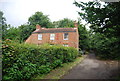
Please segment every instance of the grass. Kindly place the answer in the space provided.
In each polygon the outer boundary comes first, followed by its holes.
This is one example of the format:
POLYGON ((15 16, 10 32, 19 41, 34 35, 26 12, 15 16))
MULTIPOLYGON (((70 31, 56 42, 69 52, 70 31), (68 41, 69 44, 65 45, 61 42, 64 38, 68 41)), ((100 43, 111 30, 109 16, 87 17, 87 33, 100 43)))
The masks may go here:
POLYGON ((63 64, 63 67, 59 67, 53 70, 49 73, 42 76, 38 75, 37 77, 32 78, 32 80, 35 79, 59 79, 64 75, 68 73, 70 69, 71 69, 79 63, 85 58, 85 56, 81 56, 81 57, 76 58, 74 62, 66 63, 63 64))

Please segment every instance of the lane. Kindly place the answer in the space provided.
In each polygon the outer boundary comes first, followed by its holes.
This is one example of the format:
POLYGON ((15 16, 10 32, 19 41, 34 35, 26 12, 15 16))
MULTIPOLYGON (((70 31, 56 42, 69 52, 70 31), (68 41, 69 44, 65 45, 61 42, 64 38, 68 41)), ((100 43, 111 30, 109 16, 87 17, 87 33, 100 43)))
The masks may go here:
POLYGON ((71 70, 68 74, 64 75, 61 79, 108 79, 112 78, 114 72, 115 73, 118 69, 118 65, 116 61, 115 62, 113 61, 107 61, 97 60, 95 56, 96 55, 92 53, 90 54, 79 64, 71 70))

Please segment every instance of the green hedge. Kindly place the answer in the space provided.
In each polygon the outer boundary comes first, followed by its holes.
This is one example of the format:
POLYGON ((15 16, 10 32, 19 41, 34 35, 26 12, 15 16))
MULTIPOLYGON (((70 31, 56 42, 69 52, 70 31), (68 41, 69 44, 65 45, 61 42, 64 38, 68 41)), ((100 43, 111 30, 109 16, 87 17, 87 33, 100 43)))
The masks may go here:
POLYGON ((59 66, 62 66, 63 63, 72 62, 78 56, 78 52, 75 48, 69 47, 57 46, 43 45, 39 46, 35 45, 25 44, 13 43, 9 40, 5 41, 4 41, 2 46, 3 56, 3 67, 2 65, 3 73, 3 80, 13 80, 11 79, 18 80, 27 80, 31 78, 33 76, 37 74, 42 75, 48 73, 53 69, 59 66))

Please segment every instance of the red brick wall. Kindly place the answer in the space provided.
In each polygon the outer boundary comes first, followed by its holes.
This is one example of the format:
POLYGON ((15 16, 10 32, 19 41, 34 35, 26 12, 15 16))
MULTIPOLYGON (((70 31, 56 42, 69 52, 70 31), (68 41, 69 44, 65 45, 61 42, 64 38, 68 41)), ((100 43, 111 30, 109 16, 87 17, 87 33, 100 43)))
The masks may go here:
POLYGON ((64 44, 68 44, 69 47, 73 47, 78 48, 79 41, 79 37, 78 32, 68 32, 68 40, 64 40, 63 38, 63 34, 65 33, 54 33, 55 35, 55 40, 50 40, 50 34, 53 34, 51 33, 41 33, 42 35, 42 40, 38 40, 38 34, 36 33, 32 34, 26 41, 26 43, 30 43, 39 45, 40 44, 48 43, 53 44, 59 44, 63 45, 64 44))

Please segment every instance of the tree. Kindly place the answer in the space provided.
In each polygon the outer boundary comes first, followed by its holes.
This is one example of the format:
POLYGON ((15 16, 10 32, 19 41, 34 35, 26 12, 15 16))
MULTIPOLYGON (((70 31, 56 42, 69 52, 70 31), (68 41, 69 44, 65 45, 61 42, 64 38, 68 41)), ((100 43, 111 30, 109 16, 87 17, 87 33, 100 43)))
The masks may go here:
POLYGON ((58 21, 54 21, 53 23, 56 28, 58 28, 61 27, 59 28, 64 27, 62 28, 67 27, 74 27, 74 21, 70 19, 66 18, 63 19, 58 21))
MULTIPOLYGON (((2 18, 3 14, 0 10, 0 35, 2 35, 2 18)), ((2 37, 0 37, 0 40, 2 40, 2 37)))
POLYGON ((43 27, 49 28, 53 27, 52 22, 50 22, 50 20, 47 15, 45 15, 41 12, 36 12, 35 14, 30 17, 29 17, 28 21, 29 25, 37 26, 35 25, 38 24, 42 26, 43 27))
POLYGON ((106 5, 102 5, 102 4, 96 1, 92 2, 88 2, 88 3, 79 2, 81 3, 75 2, 74 4, 78 7, 82 8, 81 10, 85 11, 83 12, 85 13, 81 12, 78 12, 81 18, 85 20, 92 25, 90 26, 91 28, 92 29, 96 32, 105 33, 106 35, 108 31, 112 29, 110 28, 113 28, 113 26, 119 26, 120 24, 119 20, 120 21, 119 17, 120 17, 119 13, 120 11, 119 7, 120 3, 120 2, 118 3, 106 3, 106 5), (105 7, 102 7, 103 6, 105 7))
POLYGON ((31 34, 36 28, 34 27, 36 26, 28 25, 21 25, 20 27, 19 25, 20 35, 20 42, 24 42, 31 34))
POLYGON ((0 24, 2 25, 3 16, 3 12, 1 10, 0 12, 0 24))
POLYGON ((38 24, 42 26, 41 27, 51 28, 54 27, 52 23, 48 17, 49 16, 45 15, 41 12, 35 12, 35 14, 30 17, 29 16, 28 23, 27 25, 23 25, 19 26, 20 32, 20 41, 23 42, 27 39, 36 28, 34 27, 38 24))
POLYGON ((93 38, 94 36, 96 37, 93 41, 97 40, 99 42, 96 42, 96 47, 95 47, 97 52, 100 54, 98 55, 106 58, 106 56, 108 56, 107 58, 111 59, 115 59, 119 57, 118 55, 120 51, 119 52, 120 46, 119 47, 120 41, 120 14, 119 16, 120 8, 120 2, 114 3, 107 3, 104 5, 103 6, 100 2, 96 1, 86 3, 82 2, 79 3, 75 1, 74 3, 77 7, 81 8, 82 12, 78 12, 81 18, 87 21, 87 22, 91 24, 90 29, 91 27, 91 29, 94 33, 93 38), (98 37, 97 38, 98 32, 100 37, 98 37), (102 51, 101 49, 102 46, 102 51), (84 14, 83 12, 84 10, 84 14))
POLYGON ((89 48, 89 33, 85 27, 86 26, 80 24, 78 25, 79 39, 79 48, 81 48, 83 50, 88 50, 89 48))
POLYGON ((10 27, 7 31, 6 35, 6 39, 8 39, 13 40, 17 42, 20 42, 20 32, 19 28, 14 27, 10 27))
MULTIPOLYGON (((4 12, 0 11, 0 28, 3 28, 1 29, 2 31, 2 39, 5 40, 6 39, 7 29, 7 28, 10 26, 6 24, 6 20, 4 16, 3 18, 3 13, 4 12)), ((0 30, 0 32, 1 32, 1 31, 0 30)))

